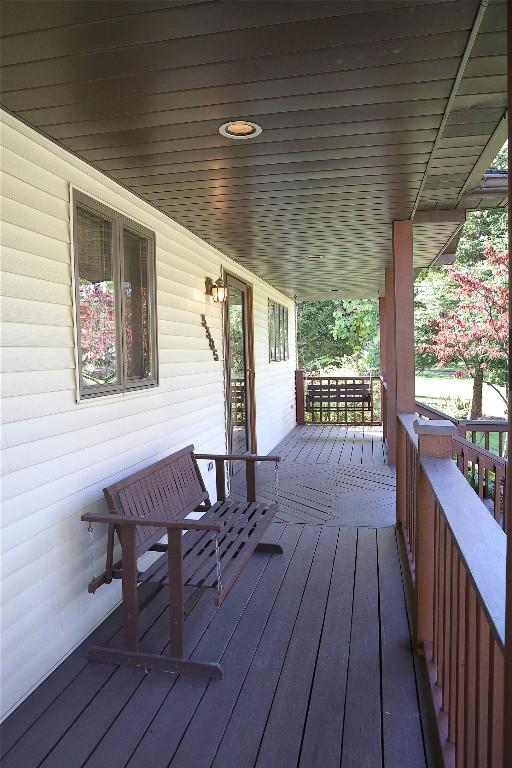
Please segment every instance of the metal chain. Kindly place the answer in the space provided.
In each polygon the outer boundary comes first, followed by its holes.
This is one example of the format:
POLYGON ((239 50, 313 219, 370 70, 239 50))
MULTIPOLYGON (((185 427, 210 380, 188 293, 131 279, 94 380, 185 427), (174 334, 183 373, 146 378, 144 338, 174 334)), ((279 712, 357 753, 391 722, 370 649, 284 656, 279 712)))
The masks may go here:
POLYGON ((276 506, 280 505, 279 504, 279 462, 275 461, 274 478, 274 482, 275 502, 276 506))
POLYGON ((222 570, 220 556, 219 551, 218 536, 216 533, 214 538, 215 548, 216 567, 217 583, 217 591, 219 595, 223 592, 222 578, 222 570))
POLYGON ((94 582, 96 578, 95 569, 94 544, 93 527, 90 522, 88 528, 89 540, 90 560, 90 564, 91 582, 94 582))

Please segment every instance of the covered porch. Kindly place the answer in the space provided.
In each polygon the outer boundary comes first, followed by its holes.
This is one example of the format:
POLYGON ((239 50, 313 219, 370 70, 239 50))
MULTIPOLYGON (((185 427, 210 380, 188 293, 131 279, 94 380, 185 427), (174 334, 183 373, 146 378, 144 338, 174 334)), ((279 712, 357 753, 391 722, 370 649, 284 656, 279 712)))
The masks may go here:
MULTIPOLYGON (((5 273, 6 419, 3 598, 7 611, 3 672, 8 695, 1 739, 4 768, 147 768, 360 767, 508 768, 512 751, 512 547, 506 545, 512 519, 506 460, 471 446, 463 427, 441 418, 421 419, 414 392, 414 273, 450 255, 468 210, 508 205, 504 186, 481 181, 507 135, 507 4, 501 0, 241 3, 187 0, 39 2, 5 0, 2 66, 5 273), (243 453, 282 456, 279 478, 269 463, 256 468, 256 498, 280 505, 268 534, 284 553, 254 552, 219 609, 207 593, 188 601, 185 624, 186 655, 222 661, 225 679, 214 681, 88 660, 91 642, 118 648, 123 639, 120 590, 113 584, 100 596, 87 595, 90 561, 105 555, 107 534, 91 542, 82 518, 107 514, 102 490, 194 442, 203 465, 204 495, 225 499, 225 478, 209 460, 232 448, 235 426, 243 453), (334 298, 379 299, 381 368, 369 382, 310 376, 296 370, 296 301, 334 298), (83 379, 89 362, 81 354, 81 279, 110 299, 105 316, 114 350, 93 386, 83 379), (90 223, 81 233, 94 268, 80 273, 78 216, 90 223), (130 375, 128 348, 135 337, 143 365, 130 375), (230 287, 243 322, 229 329, 229 298, 230 287), (134 264, 133 292, 122 283, 128 262, 134 264)), ((140 644, 147 652, 172 655, 167 632, 177 611, 169 611, 167 584, 138 584, 137 562, 132 545, 131 594, 140 598, 140 644)), ((227 481, 234 502, 249 490, 237 473, 227 481)))

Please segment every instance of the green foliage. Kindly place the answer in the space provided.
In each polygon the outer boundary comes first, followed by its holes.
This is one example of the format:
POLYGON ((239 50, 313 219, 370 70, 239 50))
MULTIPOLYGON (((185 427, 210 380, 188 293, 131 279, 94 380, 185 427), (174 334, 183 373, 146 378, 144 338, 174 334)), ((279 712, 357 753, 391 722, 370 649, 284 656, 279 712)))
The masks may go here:
POLYGON ((492 163, 489 169, 491 171, 506 171, 508 168, 508 142, 506 142, 492 163))
POLYGON ((473 264, 484 259, 486 250, 489 245, 493 245, 500 253, 508 249, 508 209, 498 209, 478 210, 470 212, 462 231, 462 235, 459 241, 456 254, 457 265, 473 264))
POLYGON ((333 337, 343 343, 350 350, 346 355, 346 361, 361 375, 376 374, 380 367, 379 328, 378 305, 377 301, 372 299, 344 300, 334 315, 333 337))
POLYGON ((334 301, 301 301, 298 306, 298 346, 299 366, 308 370, 348 365, 360 374, 377 373, 380 365, 378 305, 376 300, 354 300, 334 301))
POLYGON ((344 344, 334 339, 332 331, 334 323, 334 315, 341 302, 332 301, 304 301, 298 304, 298 363, 300 368, 311 370, 335 365, 339 366, 348 350, 344 344))

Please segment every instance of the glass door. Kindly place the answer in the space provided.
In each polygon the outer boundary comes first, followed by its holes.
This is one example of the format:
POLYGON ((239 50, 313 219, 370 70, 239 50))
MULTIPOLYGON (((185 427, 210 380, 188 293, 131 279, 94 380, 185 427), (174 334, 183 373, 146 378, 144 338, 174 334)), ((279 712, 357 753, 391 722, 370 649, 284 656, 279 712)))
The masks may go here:
POLYGON ((229 453, 239 455, 253 450, 252 423, 253 372, 250 365, 251 355, 250 344, 252 337, 250 332, 249 297, 250 287, 227 274, 226 281, 228 290, 225 307, 226 333, 226 391, 229 453))

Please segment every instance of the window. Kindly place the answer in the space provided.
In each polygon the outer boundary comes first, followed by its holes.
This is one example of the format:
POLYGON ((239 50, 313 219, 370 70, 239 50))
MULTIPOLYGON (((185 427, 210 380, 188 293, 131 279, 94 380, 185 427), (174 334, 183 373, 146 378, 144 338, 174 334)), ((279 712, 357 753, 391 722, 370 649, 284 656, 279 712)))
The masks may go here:
POLYGON ((269 300, 269 361, 280 361, 289 359, 288 338, 288 309, 280 304, 269 300))
POLYGON ((154 234, 134 222, 79 193, 74 193, 74 233, 79 377, 81 398, 127 391, 157 384, 156 310, 155 261, 154 234))

